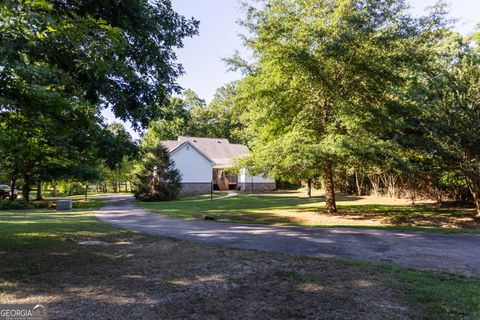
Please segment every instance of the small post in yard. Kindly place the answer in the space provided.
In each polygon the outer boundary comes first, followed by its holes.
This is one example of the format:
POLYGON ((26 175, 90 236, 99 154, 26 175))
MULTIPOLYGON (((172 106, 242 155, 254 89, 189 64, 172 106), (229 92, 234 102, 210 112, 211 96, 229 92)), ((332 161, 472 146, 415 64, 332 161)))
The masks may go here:
POLYGON ((253 194, 254 193, 253 186, 254 185, 253 180, 253 176, 251 176, 251 194, 253 194))
POLYGON ((88 196, 88 180, 85 184, 85 189, 84 200, 87 201, 88 199, 87 200, 88 196))
POLYGON ((211 201, 213 201, 213 180, 211 180, 211 195, 210 193, 211 197, 211 201))
POLYGON ((115 180, 116 178, 115 189, 115 193, 118 193, 119 185, 119 165, 118 163, 115 165, 116 169, 116 176, 115 180))

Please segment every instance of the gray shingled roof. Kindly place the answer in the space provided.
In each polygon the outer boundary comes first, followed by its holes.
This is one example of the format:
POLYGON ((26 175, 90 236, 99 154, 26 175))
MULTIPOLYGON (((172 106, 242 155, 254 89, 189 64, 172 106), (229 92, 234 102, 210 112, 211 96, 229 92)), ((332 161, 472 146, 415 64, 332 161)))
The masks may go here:
POLYGON ((216 163, 215 167, 224 167, 231 166, 236 158, 247 155, 250 152, 246 146, 238 144, 232 144, 226 139, 191 137, 185 137, 181 136, 175 141, 170 140, 168 141, 162 141, 162 144, 171 152, 187 141, 193 144, 213 161, 216 163))

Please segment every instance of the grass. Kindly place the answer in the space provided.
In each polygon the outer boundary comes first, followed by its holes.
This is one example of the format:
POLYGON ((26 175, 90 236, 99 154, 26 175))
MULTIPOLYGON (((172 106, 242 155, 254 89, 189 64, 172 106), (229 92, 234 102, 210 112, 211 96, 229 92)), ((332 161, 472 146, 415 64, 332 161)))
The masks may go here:
POLYGON ((429 203, 411 205, 401 200, 393 201, 389 199, 377 199, 370 197, 341 197, 337 199, 338 213, 333 215, 324 212, 324 198, 318 195, 311 198, 305 197, 303 193, 295 192, 279 192, 270 194, 258 195, 241 194, 235 197, 203 202, 183 202, 177 201, 153 203, 138 203, 143 208, 175 217, 186 219, 202 219, 202 213, 214 216, 223 221, 270 224, 333 227, 357 227, 382 228, 413 231, 418 230, 437 232, 480 232, 480 221, 473 218, 473 210, 462 208, 441 208, 429 203))
POLYGON ((394 319, 412 318, 419 319, 478 319, 480 315, 479 304, 480 278, 430 271, 418 271, 389 265, 363 262, 350 262, 331 259, 298 257, 252 251, 210 247, 183 241, 147 236, 116 229, 97 220, 90 211, 99 205, 91 203, 89 209, 77 209, 71 212, 59 212, 43 210, 0 212, 0 303, 43 303, 52 318, 124 318, 140 317, 145 319, 212 318, 270 318, 281 319, 304 318, 327 319, 337 318, 394 319), (78 243, 82 240, 95 240, 107 242, 105 246, 83 246, 78 243))
MULTIPOLYGON (((201 200, 207 200, 211 198, 211 194, 201 194, 203 195, 184 196, 180 196, 178 199, 178 201, 182 201, 201 200)), ((213 195, 213 199, 221 197, 228 195, 228 193, 226 192, 222 192, 214 191, 213 195)))
MULTIPOLYGON (((118 193, 99 193, 91 192, 93 193, 88 193, 87 197, 89 198, 102 197, 109 196, 113 194, 118 195, 131 195, 131 193, 120 192, 118 193)), ((71 196, 57 197, 57 198, 76 199, 83 199, 84 197, 84 195, 73 195, 71 196)))
POLYGON ((480 316, 480 296, 478 295, 480 282, 480 276, 472 277, 463 276, 452 273, 448 273, 419 271, 390 264, 382 264, 369 262, 345 261, 348 264, 370 268, 380 268, 386 272, 395 274, 396 280, 394 288, 402 291, 406 300, 411 303, 416 304, 417 312, 424 315, 422 318, 429 319, 441 319, 445 318, 460 319, 478 319, 480 316), (440 312, 447 313, 442 316, 440 312))
POLYGON ((100 201, 76 201, 75 209, 67 212, 58 212, 54 210, 48 209, 16 210, 8 211, 0 211, 0 250, 18 250, 43 249, 47 250, 64 246, 68 246, 69 239, 73 236, 86 236, 109 233, 115 230, 108 225, 99 223, 90 211, 100 208, 104 204, 100 201))
MULTIPOLYGON (((47 199, 84 199, 84 194, 78 195, 70 195, 72 196, 64 195, 59 195, 55 198, 51 196, 51 192, 44 192, 43 196, 47 199)), ((87 195, 88 198, 92 198, 108 196, 113 194, 118 195, 131 195, 131 193, 122 192, 114 193, 115 192, 107 193, 101 193, 93 192, 89 191, 87 195)), ((31 199, 35 199, 36 197, 36 193, 37 192, 33 191, 29 194, 31 199)), ((20 190, 19 193, 19 199, 23 198, 22 197, 20 190)))

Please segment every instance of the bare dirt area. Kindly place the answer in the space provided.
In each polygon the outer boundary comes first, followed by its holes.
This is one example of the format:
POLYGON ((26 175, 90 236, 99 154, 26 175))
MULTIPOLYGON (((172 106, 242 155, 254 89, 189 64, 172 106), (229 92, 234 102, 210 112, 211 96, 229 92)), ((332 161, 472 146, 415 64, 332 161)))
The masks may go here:
POLYGON ((60 251, 52 251, 42 257, 35 253, 7 256, 12 267, 1 270, 0 293, 0 303, 41 303, 47 306, 52 318, 82 319, 126 318, 163 319, 290 319, 294 318, 321 319, 405 319, 422 312, 411 306, 401 290, 393 289, 400 285, 399 280, 391 277, 388 270, 361 267, 336 261, 316 258, 302 258, 283 255, 209 247, 181 241, 125 233, 115 236, 97 238, 109 245, 83 246, 75 244, 60 251))
MULTIPOLYGON (((51 319, 427 319, 478 319, 480 315, 480 277, 460 274, 409 269, 388 264, 345 261, 331 258, 294 256, 278 253, 235 249, 131 232, 115 228, 96 219, 93 214, 80 209, 69 212, 58 212, 46 209, 0 212, 0 303, 27 303, 44 304, 51 319)), ((152 224, 144 224, 144 228, 151 228, 152 224)), ((175 223, 186 223, 177 218, 175 223)), ((207 237, 209 233, 196 233, 207 237)), ((248 244, 248 239, 239 242, 248 244)), ((195 233, 195 228, 188 231, 195 233)))

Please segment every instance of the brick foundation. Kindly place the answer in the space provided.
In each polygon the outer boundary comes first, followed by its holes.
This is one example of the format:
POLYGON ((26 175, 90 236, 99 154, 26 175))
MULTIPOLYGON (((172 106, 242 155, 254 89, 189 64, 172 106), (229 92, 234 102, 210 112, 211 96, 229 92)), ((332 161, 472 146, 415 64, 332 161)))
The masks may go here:
MULTIPOLYGON (((270 192, 275 191, 276 187, 276 183, 274 182, 270 182, 272 183, 253 183, 253 192, 260 192, 258 193, 265 192, 270 192)), ((238 187, 240 191, 248 192, 252 192, 252 183, 240 183, 239 182, 238 187)))
POLYGON ((211 191, 211 183, 182 183, 181 185, 182 187, 180 193, 180 195, 192 195, 209 194, 211 191))

